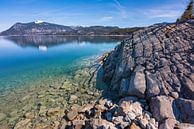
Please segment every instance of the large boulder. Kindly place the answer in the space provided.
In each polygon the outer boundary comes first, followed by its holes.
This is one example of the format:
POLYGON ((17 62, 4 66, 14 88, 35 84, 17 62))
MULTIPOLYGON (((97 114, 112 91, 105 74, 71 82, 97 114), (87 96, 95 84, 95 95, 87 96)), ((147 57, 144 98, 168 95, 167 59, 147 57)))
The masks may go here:
POLYGON ((132 95, 136 96, 140 98, 144 98, 145 94, 144 95, 146 88, 146 84, 145 79, 144 68, 141 66, 137 66, 135 69, 134 73, 131 75, 130 82, 128 90, 128 95, 132 95))
POLYGON ((150 103, 150 107, 154 117, 155 117, 157 121, 162 122, 167 119, 169 118, 171 119, 175 119, 175 117, 173 111, 173 103, 174 99, 172 97, 162 96, 159 96, 152 98, 150 103))
POLYGON ((179 118, 179 120, 185 123, 190 123, 194 124, 194 100, 191 100, 180 98, 175 101, 177 106, 179 110, 179 114, 177 115, 179 118))
POLYGON ((182 82, 182 83, 184 87, 184 92, 183 92, 185 97, 189 99, 193 99, 194 101, 194 73, 191 73, 189 76, 189 78, 184 76, 183 75, 182 82))

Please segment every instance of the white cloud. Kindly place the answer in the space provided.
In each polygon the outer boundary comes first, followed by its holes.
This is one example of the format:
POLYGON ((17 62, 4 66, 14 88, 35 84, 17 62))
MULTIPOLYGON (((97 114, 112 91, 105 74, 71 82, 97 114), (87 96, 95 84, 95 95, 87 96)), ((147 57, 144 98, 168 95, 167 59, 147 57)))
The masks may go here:
POLYGON ((104 17, 103 17, 99 20, 103 22, 107 21, 110 21, 114 18, 111 16, 106 16, 104 17))

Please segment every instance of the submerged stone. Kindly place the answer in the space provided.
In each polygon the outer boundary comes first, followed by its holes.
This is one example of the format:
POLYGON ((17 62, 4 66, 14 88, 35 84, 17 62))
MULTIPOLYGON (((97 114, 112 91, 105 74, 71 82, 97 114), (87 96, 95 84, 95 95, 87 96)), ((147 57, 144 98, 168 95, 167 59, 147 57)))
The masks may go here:
POLYGON ((4 120, 7 116, 6 114, 2 113, 0 113, 0 121, 4 120))

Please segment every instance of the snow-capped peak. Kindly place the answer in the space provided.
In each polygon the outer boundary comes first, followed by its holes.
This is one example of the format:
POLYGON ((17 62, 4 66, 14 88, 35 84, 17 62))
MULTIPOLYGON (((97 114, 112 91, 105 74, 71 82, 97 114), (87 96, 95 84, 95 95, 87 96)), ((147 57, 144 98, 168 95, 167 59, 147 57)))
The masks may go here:
POLYGON ((44 22, 40 20, 38 20, 34 22, 36 23, 34 24, 39 24, 44 22))

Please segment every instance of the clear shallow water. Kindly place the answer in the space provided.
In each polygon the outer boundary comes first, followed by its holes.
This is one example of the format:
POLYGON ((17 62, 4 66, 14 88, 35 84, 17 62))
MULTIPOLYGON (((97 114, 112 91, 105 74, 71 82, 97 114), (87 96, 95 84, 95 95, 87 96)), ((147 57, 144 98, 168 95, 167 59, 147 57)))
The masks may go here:
POLYGON ((13 91, 18 88, 22 86, 23 87, 29 86, 30 83, 34 83, 38 81, 43 80, 47 78, 57 77, 65 74, 70 75, 77 69, 81 66, 81 60, 89 58, 89 57, 101 55, 105 52, 113 49, 116 45, 122 38, 119 39, 114 37, 67 37, 57 36, 59 37, 51 36, 38 36, 30 37, 24 36, 26 37, 1 37, 0 40, 0 94, 1 96, 13 91))
POLYGON ((20 121, 24 119, 26 114, 32 114, 35 116, 31 120, 31 127, 41 124, 46 125, 55 121, 60 121, 64 115, 64 111, 70 109, 74 104, 83 105, 94 101, 101 96, 101 89, 97 87, 96 70, 100 65, 97 61, 100 55, 113 49, 125 37, 74 37, 52 36, 24 36, 22 37, 0 37, 0 128, 12 128, 20 121), (52 108, 56 108, 60 110, 60 115, 55 115, 51 117, 47 116, 47 112, 52 108), (76 95, 78 99, 75 102, 70 99, 72 95, 76 95))

